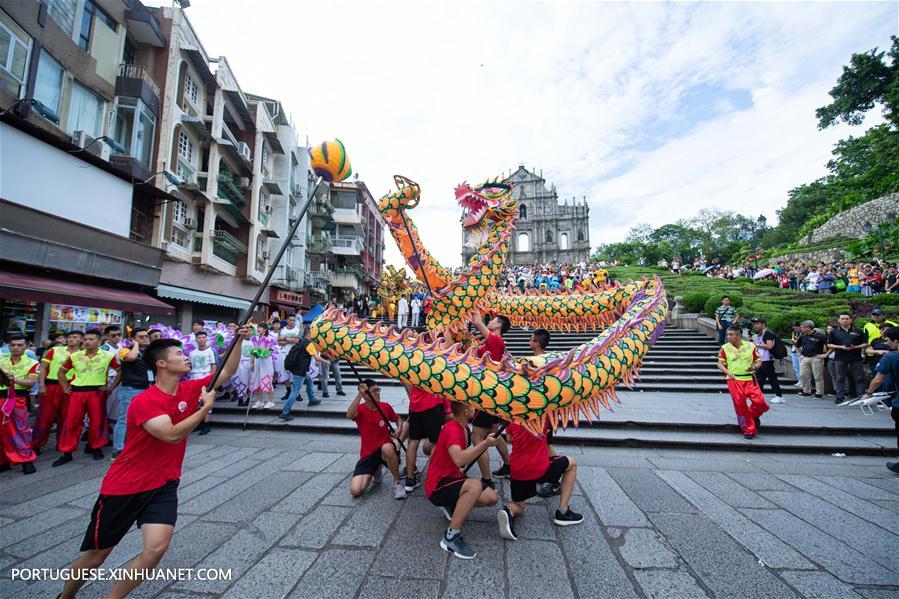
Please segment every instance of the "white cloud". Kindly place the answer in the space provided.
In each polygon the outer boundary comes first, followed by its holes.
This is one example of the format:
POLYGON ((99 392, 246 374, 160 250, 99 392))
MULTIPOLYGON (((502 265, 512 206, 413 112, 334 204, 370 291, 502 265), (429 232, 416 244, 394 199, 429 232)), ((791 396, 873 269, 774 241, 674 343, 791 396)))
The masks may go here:
MULTIPOLYGON (((313 141, 338 136, 346 143, 353 165, 376 196, 392 188, 392 174, 401 173, 423 184, 423 204, 411 213, 432 252, 448 266, 460 263, 461 235, 451 189, 462 180, 476 181, 511 170, 520 162, 542 170, 563 197, 587 195, 591 202, 591 244, 622 239, 632 223, 668 223, 708 206, 727 207, 750 214, 765 213, 771 222, 790 188, 822 175, 833 142, 849 132, 844 126, 818 132, 814 115, 851 53, 886 46, 895 30, 897 8, 895 3, 773 3, 657 4, 653 3, 303 2, 194 0, 187 13, 209 53, 226 55, 244 90, 282 99, 299 129, 313 141), (739 106, 729 94, 737 89, 753 98, 750 106, 739 106)), ((399 264, 399 252, 388 242, 388 261, 399 264)))

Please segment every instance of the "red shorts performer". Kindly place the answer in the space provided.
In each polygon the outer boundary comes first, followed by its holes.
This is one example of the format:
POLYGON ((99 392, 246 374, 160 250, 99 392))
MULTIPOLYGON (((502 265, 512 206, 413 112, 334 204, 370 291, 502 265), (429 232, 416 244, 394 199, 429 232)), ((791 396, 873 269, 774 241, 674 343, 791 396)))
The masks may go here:
MULTIPOLYGON (((204 389, 213 376, 185 382, 178 382, 192 368, 177 339, 160 339, 151 343, 145 353, 145 360, 155 373, 155 384, 132 400, 127 413, 127 442, 103 481, 81 546, 82 554, 71 566, 72 571, 98 568, 135 523, 142 530, 143 550, 125 566, 125 571, 109 595, 123 598, 146 577, 139 574, 154 569, 169 546, 176 522, 178 502, 177 491, 188 437, 212 408, 216 391, 204 389)), ((84 582, 83 577, 72 576, 67 578, 61 597, 73 599, 84 582)), ((222 371, 220 380, 226 380, 235 373, 240 352, 232 352, 222 371)), ((249 337, 250 329, 245 326, 240 332, 241 339, 249 337)))
POLYGON ((761 415, 769 409, 760 388, 753 375, 762 363, 754 345, 742 339, 742 329, 737 326, 730 326, 726 332, 727 343, 722 346, 718 360, 718 368, 727 376, 727 385, 730 392, 739 425, 746 439, 752 439, 758 432, 761 415))
POLYGON ((0 379, 0 402, 2 409, 0 416, 0 446, 0 472, 8 470, 14 465, 22 464, 23 474, 30 474, 36 471, 33 463, 36 457, 31 445, 31 433, 28 423, 29 416, 27 406, 29 390, 34 386, 38 379, 38 362, 24 354, 27 342, 22 334, 13 334, 9 339, 9 353, 0 357, 0 369, 4 375, 0 379))
POLYGON ((71 461, 81 435, 85 413, 89 416, 90 422, 88 438, 88 447, 95 460, 104 459, 102 447, 109 444, 105 402, 109 369, 118 370, 119 364, 116 355, 99 349, 102 332, 98 329, 92 329, 85 332, 82 343, 83 349, 73 353, 69 357, 60 367, 57 379, 63 391, 69 395, 62 431, 58 437, 57 449, 64 455, 52 463, 53 468, 71 461), (75 374, 69 383, 69 371, 75 374))

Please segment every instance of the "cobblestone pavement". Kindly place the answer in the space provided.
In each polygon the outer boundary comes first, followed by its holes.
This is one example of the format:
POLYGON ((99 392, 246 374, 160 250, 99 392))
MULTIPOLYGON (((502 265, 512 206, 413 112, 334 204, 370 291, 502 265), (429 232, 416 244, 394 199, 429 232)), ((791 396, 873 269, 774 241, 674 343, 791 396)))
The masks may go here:
MULTIPOLYGON (((899 479, 887 471, 881 458, 606 448, 559 447, 578 461, 578 489, 571 505, 587 517, 582 525, 563 528, 552 525, 550 518, 556 500, 533 500, 518 523, 519 541, 503 541, 498 534, 494 509, 477 509, 462 531, 479 556, 470 562, 452 558, 437 546, 447 522, 418 489, 404 501, 394 501, 389 480, 358 500, 350 498, 347 483, 358 453, 358 440, 352 436, 217 430, 207 437, 191 437, 180 489, 180 514, 174 540, 161 565, 170 568, 231 568, 232 581, 151 581, 138 588, 135 597, 416 597, 795 597, 896 597, 899 592, 899 479)), ((11 581, 11 568, 60 568, 76 557, 107 462, 96 462, 81 454, 68 466, 50 469, 55 451, 39 459, 37 473, 26 477, 17 471, 0 475, 0 597, 55 597, 61 583, 11 581)), ((140 534, 134 529, 111 554, 108 567, 124 564, 140 547, 140 534)), ((110 587, 107 581, 86 586, 82 597, 99 597, 110 587)))

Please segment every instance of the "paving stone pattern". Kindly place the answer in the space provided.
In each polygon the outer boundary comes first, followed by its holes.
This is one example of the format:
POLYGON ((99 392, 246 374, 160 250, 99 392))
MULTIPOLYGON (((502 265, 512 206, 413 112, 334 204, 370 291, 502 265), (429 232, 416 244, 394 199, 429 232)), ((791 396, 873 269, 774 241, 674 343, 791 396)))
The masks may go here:
MULTIPOLYGON (((499 538, 494 509, 476 508, 462 533, 479 554, 473 561, 458 560, 437 546, 447 522, 418 489, 404 501, 394 501, 391 476, 360 499, 350 498, 347 485, 359 451, 357 439, 308 433, 217 430, 210 436, 190 440, 179 492, 180 512, 174 540, 160 567, 231 569, 231 580, 150 581, 138 588, 133 597, 288 597, 333 598, 630 597, 665 598, 720 597, 899 597, 899 479, 887 471, 881 458, 650 449, 563 447, 579 461, 579 480, 571 504, 587 518, 580 526, 561 528, 550 523, 559 498, 529 500, 525 514, 516 521, 520 540, 510 543, 499 538)), ((11 568, 62 568, 75 559, 107 463, 96 463, 79 454, 74 463, 52 470, 53 451, 39 458, 37 475, 26 477, 15 471, 0 475, 0 597, 52 597, 61 590, 59 582, 11 580, 11 568)), ((107 567, 121 567, 141 548, 140 531, 133 529, 110 555, 107 567)), ((109 591, 111 583, 99 582, 85 586, 80 597, 99 598, 109 591)), ((508 481, 497 486, 508 499, 508 481)))

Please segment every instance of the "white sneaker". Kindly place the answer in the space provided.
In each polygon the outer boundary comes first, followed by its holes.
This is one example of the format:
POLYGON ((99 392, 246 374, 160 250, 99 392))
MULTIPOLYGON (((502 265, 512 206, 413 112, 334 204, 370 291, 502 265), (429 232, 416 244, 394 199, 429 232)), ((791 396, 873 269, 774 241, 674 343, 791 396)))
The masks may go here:
POLYGON ((275 403, 270 401, 268 402, 266 402, 263 407, 265 409, 270 409, 275 407, 275 403))
POLYGON ((251 408, 253 409, 257 409, 262 408, 264 404, 260 401, 256 401, 256 402, 252 404, 251 408))
POLYGON ((403 483, 396 480, 394 488, 394 496, 396 500, 401 500, 406 498, 407 494, 403 483))
POLYGON ((774 404, 781 404, 785 403, 785 401, 782 397, 778 396, 775 396, 769 400, 769 403, 774 404))

